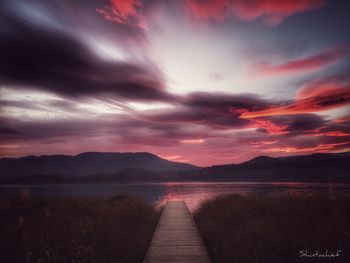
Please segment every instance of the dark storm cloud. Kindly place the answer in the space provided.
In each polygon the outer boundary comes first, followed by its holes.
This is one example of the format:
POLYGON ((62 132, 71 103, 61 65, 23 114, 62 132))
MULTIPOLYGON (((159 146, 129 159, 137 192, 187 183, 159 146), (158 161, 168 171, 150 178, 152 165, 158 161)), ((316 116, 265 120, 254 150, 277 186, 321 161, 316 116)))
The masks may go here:
POLYGON ((175 109, 158 111, 150 111, 137 115, 142 119, 156 123, 174 123, 179 125, 193 123, 202 125, 212 129, 233 129, 256 128, 258 132, 273 134, 288 134, 284 136, 292 136, 314 132, 327 125, 327 121, 322 117, 318 115, 310 113, 289 114, 273 116, 263 116, 256 118, 249 119, 241 118, 242 113, 248 113, 268 109, 282 104, 284 102, 264 100, 249 94, 232 95, 226 94, 200 93, 197 92, 178 98, 178 105, 175 109))
POLYGON ((333 122, 321 129, 319 131, 320 134, 330 137, 346 137, 350 138, 350 121, 345 121, 347 122, 335 123, 333 122))
POLYGON ((59 137, 67 137, 67 136, 72 138, 82 136, 92 136, 99 133, 100 129, 92 130, 94 124, 97 128, 102 121, 80 120, 72 120, 74 119, 66 120, 65 119, 59 120, 28 120, 24 121, 19 119, 13 119, 1 117, 0 120, 6 130, 10 130, 14 132, 8 133, 4 132, 0 133, 0 139, 8 141, 27 141, 34 140, 53 139, 59 137))
POLYGON ((171 112, 156 114, 149 115, 147 116, 143 115, 142 118, 151 121, 156 122, 173 123, 177 123, 181 124, 190 123, 200 124, 214 128, 238 128, 244 126, 248 121, 240 119, 226 113, 221 113, 213 111, 202 112, 200 111, 188 109, 182 109, 171 112))
POLYGON ((272 134, 279 134, 285 136, 283 137, 294 136, 304 134, 308 134, 311 132, 315 132, 319 129, 326 126, 327 122, 323 117, 317 115, 311 114, 302 114, 298 115, 294 115, 274 116, 255 118, 250 121, 249 126, 253 128, 256 127, 258 132, 272 134))
POLYGON ((242 113, 241 117, 246 119, 253 118, 271 116, 288 115, 297 114, 301 114, 315 112, 319 112, 323 111, 337 108, 348 105, 350 104, 350 88, 349 83, 345 85, 332 87, 327 86, 326 88, 320 86, 317 90, 313 90, 312 93, 305 98, 299 99, 294 100, 296 101, 282 102, 273 106, 272 105, 268 108, 248 111, 242 113))
POLYGON ((250 122, 244 119, 238 118, 243 111, 252 110, 256 110, 269 107, 270 103, 250 94, 231 95, 220 93, 212 93, 196 92, 177 98, 177 102, 180 106, 174 110, 164 111, 160 113, 154 111, 149 114, 140 115, 141 118, 156 122, 181 123, 193 123, 200 124, 214 128, 237 128, 245 126, 250 122))
POLYGON ((19 88, 35 88, 45 90, 69 97, 109 95, 132 100, 167 100, 171 97, 163 89, 162 76, 155 66, 149 65, 123 62, 107 61, 98 57, 81 41, 62 31, 25 20, 19 15, 13 12, 4 5, 0 5, 0 22, 2 26, 0 30, 0 50, 1 54, 0 65, 0 84, 15 86, 19 88))
POLYGON ((123 144, 156 145, 179 145, 183 139, 194 138, 208 137, 210 133, 205 129, 200 129, 190 124, 182 125, 175 125, 167 123, 154 123, 134 118, 128 115, 120 114, 104 114, 97 118, 87 119, 77 119, 31 120, 22 121, 24 120, 0 117, 0 123, 4 124, 0 128, 0 140, 11 142, 29 142, 38 141, 46 143, 55 142, 58 140, 79 140, 79 138, 89 139, 98 138, 108 138, 117 143, 123 144))
POLYGON ((0 108, 4 109, 5 108, 19 109, 24 110, 47 111, 54 112, 52 111, 59 110, 69 112, 78 111, 78 105, 72 101, 60 99, 49 99, 44 101, 32 100, 29 99, 25 100, 19 100, 1 99, 0 97, 0 108))
POLYGON ((243 109, 246 110, 257 110, 262 108, 266 108, 269 104, 269 102, 259 98, 255 95, 251 94, 243 94, 233 95, 222 93, 214 93, 197 92, 189 95, 183 101, 184 104, 194 108, 202 109, 203 110, 207 109, 212 110, 217 110, 221 112, 229 112, 234 113, 243 109))
POLYGON ((6 127, 4 127, 0 126, 0 136, 4 134, 7 135, 14 135, 19 134, 19 132, 13 129, 6 127))
POLYGON ((312 114, 302 114, 300 115, 296 115, 290 116, 291 120, 286 130, 291 133, 305 132, 310 131, 315 131, 320 128, 325 126, 327 122, 326 122, 321 116, 312 114))

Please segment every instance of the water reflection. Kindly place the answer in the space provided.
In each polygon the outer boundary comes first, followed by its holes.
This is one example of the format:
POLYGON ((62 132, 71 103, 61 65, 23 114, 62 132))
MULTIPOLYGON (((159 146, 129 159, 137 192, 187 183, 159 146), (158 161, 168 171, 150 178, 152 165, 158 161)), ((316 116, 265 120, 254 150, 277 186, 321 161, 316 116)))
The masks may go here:
POLYGON ((51 197, 55 198, 70 197, 90 198, 93 197, 108 197, 119 194, 126 194, 136 196, 158 206, 162 205, 168 200, 185 200, 191 211, 194 211, 202 201, 220 194, 227 194, 234 193, 244 195, 250 194, 261 195, 279 195, 286 194, 295 196, 300 195, 324 194, 334 199, 337 196, 350 195, 350 184, 303 183, 293 182, 276 182, 270 183, 258 182, 242 182, 228 183, 222 182, 218 183, 192 182, 185 183, 181 182, 175 182, 171 183, 140 183, 118 184, 89 184, 57 185, 32 185, 28 186, 20 185, 6 185, 0 186, 0 196, 9 196, 21 198, 42 197, 51 197))

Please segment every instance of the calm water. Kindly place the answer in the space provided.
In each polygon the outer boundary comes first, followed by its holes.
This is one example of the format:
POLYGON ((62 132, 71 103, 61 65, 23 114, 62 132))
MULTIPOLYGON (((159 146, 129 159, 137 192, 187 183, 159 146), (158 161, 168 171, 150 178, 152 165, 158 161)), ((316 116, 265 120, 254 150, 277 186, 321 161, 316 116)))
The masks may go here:
POLYGON ((245 182, 227 183, 217 182, 213 183, 197 182, 186 183, 178 182, 172 183, 140 183, 118 184, 80 184, 64 185, 32 185, 28 186, 22 185, 6 185, 0 186, 0 196, 25 197, 82 197, 86 198, 95 197, 107 197, 119 194, 127 194, 136 196, 141 198, 156 205, 161 205, 167 200, 184 199, 192 211, 196 209, 201 201, 222 194, 226 194, 235 193, 239 194, 278 195, 287 194, 291 195, 318 194, 323 194, 331 196, 350 195, 350 184, 337 184, 315 183, 288 183, 284 182, 266 183, 245 182))

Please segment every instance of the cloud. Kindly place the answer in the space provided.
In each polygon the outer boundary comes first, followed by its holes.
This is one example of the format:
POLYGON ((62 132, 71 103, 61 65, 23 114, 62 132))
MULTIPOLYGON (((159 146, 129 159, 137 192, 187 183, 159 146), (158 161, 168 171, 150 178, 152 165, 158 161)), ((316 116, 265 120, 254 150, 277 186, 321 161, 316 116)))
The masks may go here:
MULTIPOLYGON (((240 153, 246 153, 245 158, 250 158, 266 150, 272 154, 294 153, 320 151, 339 151, 347 147, 349 137, 343 136, 334 136, 341 131, 343 134, 350 131, 350 125, 346 122, 333 122, 324 120, 321 116, 310 114, 275 116, 270 116, 239 120, 239 114, 230 113, 230 107, 234 106, 238 112, 244 109, 250 109, 274 102, 264 101, 246 95, 234 96, 204 93, 185 96, 181 104, 162 112, 156 111, 121 113, 90 115, 88 119, 83 115, 79 117, 69 118, 39 119, 26 119, 1 117, 0 140, 6 143, 1 154, 8 156, 38 153, 75 153, 92 150, 111 151, 149 151, 165 155, 170 153, 183 156, 192 161, 196 159, 196 163, 222 163, 232 161, 230 156, 234 154, 236 159, 241 161, 240 153), (189 157, 188 152, 199 154, 195 158, 189 157), (203 157, 209 154, 214 155, 213 159, 203 157), (192 112, 193 116, 189 117, 192 112)), ((57 105, 55 101, 49 101, 45 104, 65 108, 64 103, 57 105)), ((7 101, 8 105, 26 107, 26 104, 18 104, 7 101)), ((77 107, 71 111, 82 110, 77 107)))
POLYGON ((264 107, 270 103, 253 94, 230 94, 222 93, 194 92, 183 98, 182 102, 183 104, 193 108, 197 108, 202 110, 209 109, 216 109, 216 110, 234 113, 234 112, 238 113, 242 110, 246 109, 251 110, 264 107))
POLYGON ((305 133, 316 132, 328 124, 321 116, 313 114, 299 114, 301 115, 296 115, 284 116, 286 117, 291 119, 291 120, 286 130, 288 133, 292 134, 296 133, 300 134, 301 132, 305 133))
POLYGON ((332 121, 335 123, 350 123, 350 117, 341 117, 343 118, 338 118, 332 121))
POLYGON ((222 21, 229 16, 235 16, 243 20, 249 21, 261 18, 267 25, 276 25, 282 22, 285 18, 294 14, 319 8, 324 5, 324 0, 297 0, 291 1, 269 0, 254 0, 250 1, 242 0, 207 0, 203 1, 197 0, 190 0, 186 2, 187 11, 198 19, 222 21))
POLYGON ((133 25, 138 26, 142 28, 148 28, 144 17, 141 11, 143 4, 141 0, 110 0, 108 5, 106 5, 102 8, 97 8, 96 11, 100 14, 106 19, 116 23, 133 25))
MULTIPOLYGON (((18 109, 24 112, 33 111, 31 110, 41 111, 46 113, 47 110, 51 112, 55 110, 56 109, 64 109, 64 111, 72 112, 78 110, 78 105, 75 103, 71 101, 63 99, 55 99, 39 100, 29 99, 23 100, 19 100, 1 99, 1 96, 0 99, 0 106, 3 110, 6 109, 10 108, 18 110, 18 109)), ((1 88, 0 90, 0 96, 1 94, 1 88)))
POLYGON ((0 126, 0 136, 1 134, 10 135, 15 135, 19 134, 19 132, 10 128, 6 127, 4 127, 0 126))
POLYGON ((118 61, 107 61, 97 56, 82 42, 69 34, 59 30, 27 21, 17 14, 9 12, 4 8, 0 8, 1 23, 7 30, 0 30, 0 48, 1 52, 0 69, 0 85, 11 86, 21 89, 33 88, 47 91, 70 97, 89 96, 107 96, 132 100, 168 100, 172 97, 164 91, 163 79, 162 74, 157 67, 149 63, 118 61))
POLYGON ((273 135, 278 135, 287 134, 292 136, 314 132, 325 126, 327 122, 321 117, 314 114, 306 114, 300 113, 296 115, 292 114, 288 114, 272 116, 261 116, 253 118, 242 118, 241 116, 248 112, 254 112, 258 109, 267 109, 274 105, 278 104, 277 102, 262 100, 255 96, 246 94, 234 95, 215 93, 217 94, 198 92, 179 97, 177 107, 166 110, 159 110, 143 112, 137 115, 139 119, 153 123, 161 123, 177 125, 189 125, 194 124, 202 126, 209 130, 216 131, 231 130, 254 129, 258 132, 273 135))
POLYGON ((316 93, 315 89, 313 92, 316 96, 311 96, 291 102, 285 103, 281 105, 277 106, 273 106, 262 110, 250 111, 243 112, 240 117, 244 119, 248 119, 253 118, 271 116, 286 115, 301 114, 305 113, 318 112, 333 109, 350 104, 350 86, 349 85, 345 86, 341 86, 334 88, 330 90, 321 88, 316 93))
POLYGON ((258 147, 264 145, 269 145, 274 144, 278 142, 278 140, 259 140, 255 141, 250 141, 249 144, 253 145, 258 147))
POLYGON ((349 137, 350 139, 350 121, 348 120, 346 121, 338 122, 334 121, 330 123, 326 126, 319 130, 316 134, 317 135, 321 135, 329 137, 349 137))
POLYGON ((254 20, 258 18, 262 18, 265 23, 271 25, 276 25, 283 21, 287 17, 297 13, 303 12, 319 8, 324 4, 324 0, 297 0, 291 1, 269 0, 255 0, 251 1, 239 0, 233 0, 233 12, 239 17, 244 20, 254 20))
POLYGON ((186 3, 187 5, 187 10, 198 19, 208 20, 213 19, 211 20, 221 21, 225 19, 226 17, 230 15, 229 13, 230 1, 228 0, 217 0, 219 1, 211 0, 201 1, 195 0, 191 0, 186 3))
POLYGON ((286 128, 287 130, 288 125, 283 124, 279 124, 268 119, 261 118, 257 118, 250 121, 248 128, 249 127, 254 128, 257 128, 258 133, 259 132, 271 134, 283 134, 287 133, 286 128))
POLYGON ((28 119, 24 120, 17 118, 11 118, 0 116, 0 140, 11 142, 18 142, 22 143, 33 142, 49 144, 58 140, 69 141, 75 141, 75 144, 82 146, 79 139, 84 140, 97 139, 102 140, 112 141, 116 144, 131 145, 141 145, 164 146, 178 145, 188 142, 196 142, 199 138, 208 137, 208 130, 197 126, 193 124, 180 125, 176 125, 169 123, 158 123, 139 119, 134 116, 125 114, 102 114, 89 118, 79 117, 74 118, 38 119, 28 119))
MULTIPOLYGON (((272 145, 263 145, 258 148, 263 152, 266 152, 271 154, 275 153, 279 155, 284 154, 288 154, 286 155, 305 153, 335 152, 339 152, 348 151, 350 145, 349 141, 349 137, 341 136, 326 136, 323 131, 336 129, 336 127, 332 127, 331 122, 327 122, 325 126, 317 131, 307 133, 303 136, 296 136, 282 135, 278 137, 279 141, 272 145)), ((343 126, 346 129, 350 129, 348 124, 347 127, 343 126)))
POLYGON ((250 94, 233 95, 221 93, 214 93, 196 92, 177 98, 178 107, 169 111, 153 111, 140 114, 140 118, 155 122, 176 123, 192 123, 204 125, 215 128, 227 129, 244 127, 250 122, 239 117, 242 112, 262 108, 266 108, 270 103, 250 94))
POLYGON ((334 76, 313 80, 306 83, 297 91, 296 95, 296 99, 299 100, 306 99, 312 97, 330 95, 345 86, 347 86, 347 82, 349 82, 349 75, 343 76, 344 75, 340 75, 338 76, 334 76))
MULTIPOLYGON (((290 101, 268 100, 258 95, 233 93, 244 90, 266 93, 271 98, 276 97, 276 85, 281 85, 277 92, 286 91, 293 83, 300 83, 301 79, 286 79, 285 86, 280 82, 262 82, 245 78, 239 69, 263 51, 269 53, 273 47, 293 54, 313 45, 324 46, 324 39, 333 43, 347 43, 345 39, 332 38, 334 32, 321 25, 314 26, 316 34, 312 42, 305 42, 305 34, 297 28, 309 19, 304 16, 293 24, 284 24, 290 30, 281 37, 279 29, 230 22, 218 27, 189 24, 188 14, 205 21, 222 21, 232 16, 245 21, 258 21, 274 25, 297 13, 318 8, 324 1, 267 1, 263 0, 241 1, 237 0, 197 1, 127 1, 93 0, 79 1, 57 0, 47 1, 37 0, 25 1, 16 0, 0 2, 0 98, 0 155, 6 155, 76 153, 84 151, 147 151, 201 164, 240 162, 270 150, 271 155, 295 154, 308 151, 338 151, 348 148, 350 124, 343 108, 322 116, 314 113, 347 105, 349 100, 349 80, 337 78, 318 79, 305 84, 290 101), (214 48, 209 39, 220 49, 216 60, 205 58, 214 48), (182 93, 193 89, 203 91, 216 90, 211 92, 182 93), (178 95, 171 94, 166 88, 167 83, 172 91, 179 91, 178 95), (318 39, 319 32, 330 37, 318 39), (256 38, 262 39, 261 43, 251 40, 256 38), (182 68, 187 63, 191 69, 182 68), (224 90, 232 93, 218 93, 224 90)), ((345 48, 337 47, 280 64, 265 63, 272 74, 285 74, 322 69, 346 57, 345 48)), ((325 12, 319 12, 312 20, 327 17, 325 12)), ((321 73, 329 74, 338 68, 332 67, 321 73)), ((341 26, 340 20, 330 24, 341 26)), ((346 66, 347 61, 338 66, 346 66)))
POLYGON ((309 72, 319 70, 339 61, 340 60, 349 56, 350 54, 350 48, 342 46, 340 47, 324 50, 314 55, 308 57, 290 61, 285 63, 279 64, 271 64, 266 62, 262 62, 254 64, 249 67, 249 71, 253 74, 258 74, 263 76, 293 74, 298 73, 309 72))
POLYGON ((171 108, 159 110, 150 110, 141 112, 133 111, 121 114, 91 114, 89 119, 84 119, 85 113, 78 104, 72 104, 67 101, 51 99, 45 101, 40 105, 31 101, 21 101, 1 100, 3 104, 27 110, 31 103, 40 110, 59 111, 68 107, 70 113, 74 118, 61 118, 57 116, 51 119, 43 118, 37 119, 33 118, 22 121, 11 119, 3 119, 1 123, 7 123, 7 128, 18 133, 8 134, 2 134, 2 139, 9 141, 56 140, 60 138, 104 138, 123 145, 132 144, 169 147, 179 145, 206 145, 213 142, 213 138, 230 140, 230 133, 245 130, 245 133, 252 133, 266 141, 265 136, 286 136, 306 135, 316 132, 328 124, 322 117, 310 114, 275 116, 267 116, 250 119, 239 118, 242 112, 264 109, 277 103, 272 101, 264 100, 249 94, 231 95, 227 94, 198 92, 177 97, 175 104, 171 108))
POLYGON ((293 147, 289 146, 285 147, 275 147, 264 150, 262 151, 270 153, 278 152, 293 153, 298 153, 311 152, 315 153, 316 152, 320 153, 325 152, 336 152, 340 150, 340 152, 342 147, 350 145, 350 143, 348 142, 342 142, 338 143, 320 144, 313 147, 293 147))
POLYGON ((348 131, 331 131, 327 132, 321 133, 326 136, 337 137, 350 137, 350 132, 348 131))
POLYGON ((256 132, 265 133, 272 135, 281 135, 292 136, 299 135, 303 134, 304 135, 316 132, 320 129, 326 126, 327 122, 321 117, 317 115, 311 114, 302 114, 298 115, 294 115, 272 116, 267 116, 250 119, 250 121, 247 127, 252 128, 256 128, 256 132))

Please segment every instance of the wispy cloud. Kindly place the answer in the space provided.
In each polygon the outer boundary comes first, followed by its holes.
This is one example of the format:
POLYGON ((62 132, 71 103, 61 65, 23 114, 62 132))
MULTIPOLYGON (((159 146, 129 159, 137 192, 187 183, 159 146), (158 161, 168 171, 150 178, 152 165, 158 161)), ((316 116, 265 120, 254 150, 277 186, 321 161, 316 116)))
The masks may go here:
POLYGON ((277 64, 273 64, 266 62, 262 62, 254 64, 249 66, 249 70, 251 74, 257 74, 262 76, 281 75, 289 74, 302 73, 316 71, 322 69, 343 59, 350 56, 350 47, 346 46, 342 46, 340 47, 324 50, 316 54, 307 57, 294 60, 288 61, 284 63, 277 64))
POLYGON ((261 154, 276 156, 303 153, 343 151, 349 149, 350 127, 348 112, 350 102, 349 47, 341 45, 350 42, 346 26, 350 16, 346 2, 313 0, 279 1, 256 0, 248 1, 235 0, 201 1, 126 0, 46 1, 36 0, 26 1, 0 1, 0 142, 0 156, 19 156, 27 154, 73 154, 85 151, 147 151, 176 160, 187 161, 202 165, 243 161, 261 154), (248 65, 254 65, 249 74, 244 74, 248 65), (257 61, 264 62, 256 66, 257 61))
POLYGON ((102 8, 97 8, 96 11, 100 14, 106 19, 116 23, 129 24, 137 26, 146 29, 147 25, 144 15, 142 14, 142 10, 143 4, 141 0, 110 0, 109 3, 102 8))
POLYGON ((296 0, 292 1, 264 0, 255 0, 251 1, 237 0, 207 0, 203 1, 197 0, 190 0, 186 2, 188 11, 198 19, 222 21, 226 18, 232 16, 236 16, 243 20, 253 20, 261 18, 267 25, 276 25, 282 22, 285 18, 294 14, 319 8, 324 5, 324 1, 320 0, 296 0))
POLYGON ((282 103, 284 104, 269 107, 265 109, 253 111, 246 111, 241 114, 241 118, 246 119, 261 117, 271 116, 288 115, 308 113, 315 112, 320 112, 344 106, 350 104, 350 86, 346 85, 347 86, 338 86, 329 88, 325 88, 324 86, 315 87, 312 91, 312 94, 304 95, 308 91, 303 91, 299 92, 298 99, 292 102, 282 103))

